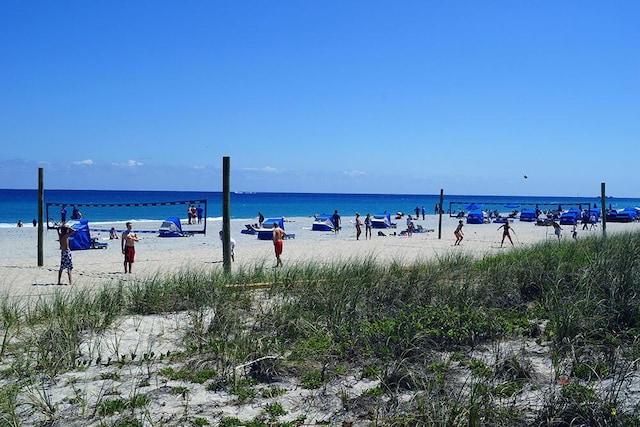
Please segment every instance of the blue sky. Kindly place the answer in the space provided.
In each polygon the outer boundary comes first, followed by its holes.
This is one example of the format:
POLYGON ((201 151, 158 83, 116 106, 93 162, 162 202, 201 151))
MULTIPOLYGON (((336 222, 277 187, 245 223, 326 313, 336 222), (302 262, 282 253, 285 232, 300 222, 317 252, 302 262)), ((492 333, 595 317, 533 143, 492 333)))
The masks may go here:
POLYGON ((635 1, 333 1, 113 1, 109 2, 5 0, 0 7, 0 188, 37 188, 37 169, 44 168, 45 188, 221 191, 222 156, 231 157, 231 190, 242 191, 438 194, 441 188, 448 194, 597 196, 604 181, 610 196, 640 197, 637 187, 637 145, 640 135, 640 3, 635 1))

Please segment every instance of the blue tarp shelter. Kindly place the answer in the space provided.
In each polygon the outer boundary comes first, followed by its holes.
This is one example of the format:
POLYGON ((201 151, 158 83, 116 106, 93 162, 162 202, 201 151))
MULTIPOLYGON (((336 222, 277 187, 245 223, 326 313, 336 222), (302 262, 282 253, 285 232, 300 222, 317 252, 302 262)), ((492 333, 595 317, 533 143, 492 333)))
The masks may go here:
POLYGON ((537 218, 536 217, 536 210, 526 209, 521 211, 519 220, 521 221, 530 222, 535 222, 537 218))
POLYGON ((479 210, 474 210, 470 212, 469 212, 467 216, 467 223, 470 224, 483 224, 484 222, 484 215, 483 211, 479 210))
POLYGON ((380 213, 372 215, 372 228, 380 229, 385 228, 395 228, 396 224, 391 222, 391 215, 388 213, 380 213))
POLYGON ((191 235, 182 231, 180 219, 177 217, 169 217, 164 221, 159 229, 159 237, 181 237, 191 235))
POLYGON ((319 214, 314 220, 312 227, 312 231, 333 231, 335 226, 333 222, 333 215, 323 214, 319 214))
POLYGON ((69 237, 69 247, 71 251, 80 250, 92 249, 92 240, 90 235, 90 231, 88 223, 88 220, 84 219, 74 221, 72 225, 71 223, 71 228, 75 230, 75 233, 69 237))
POLYGON ((284 218, 268 218, 262 223, 262 227, 258 231, 258 240, 271 240, 273 236, 273 232, 274 224, 277 223, 281 229, 285 230, 284 223, 284 218))

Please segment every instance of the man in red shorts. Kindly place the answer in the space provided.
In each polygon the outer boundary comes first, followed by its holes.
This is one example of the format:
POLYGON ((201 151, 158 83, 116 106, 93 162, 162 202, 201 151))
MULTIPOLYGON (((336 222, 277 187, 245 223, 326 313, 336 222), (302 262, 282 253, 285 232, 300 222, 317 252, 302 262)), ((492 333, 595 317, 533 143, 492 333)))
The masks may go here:
POLYGON ((135 242, 139 241, 138 237, 136 233, 132 231, 132 223, 127 221, 126 226, 127 230, 122 233, 121 245, 124 256, 124 267, 125 273, 131 273, 132 265, 134 263, 135 253, 135 242))
POLYGON ((273 237, 272 237, 274 245, 276 259, 277 261, 276 267, 282 266, 282 261, 280 256, 281 256, 283 249, 283 240, 286 235, 283 229, 280 228, 278 222, 275 221, 273 229, 273 237))

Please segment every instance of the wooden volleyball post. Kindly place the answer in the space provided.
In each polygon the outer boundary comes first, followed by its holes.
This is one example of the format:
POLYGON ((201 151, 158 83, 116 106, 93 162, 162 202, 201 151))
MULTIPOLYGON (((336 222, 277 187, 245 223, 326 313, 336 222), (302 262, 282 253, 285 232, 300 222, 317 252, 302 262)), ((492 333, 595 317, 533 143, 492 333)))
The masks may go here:
POLYGON ((223 189, 222 193, 223 201, 222 199, 223 219, 222 229, 223 261, 223 267, 226 274, 231 273, 231 248, 230 241, 231 237, 230 216, 230 157, 226 156, 223 159, 223 189))

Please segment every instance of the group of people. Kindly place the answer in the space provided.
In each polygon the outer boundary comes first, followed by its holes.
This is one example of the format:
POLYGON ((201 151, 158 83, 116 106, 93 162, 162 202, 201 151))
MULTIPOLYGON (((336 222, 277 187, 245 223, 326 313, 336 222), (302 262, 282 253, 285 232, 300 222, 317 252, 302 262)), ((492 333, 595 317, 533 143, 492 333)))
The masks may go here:
POLYGON ((188 224, 199 224, 203 221, 202 220, 204 209, 199 204, 197 207, 194 205, 190 205, 187 209, 187 216, 188 224))
MULTIPOLYGON (((362 221, 360 214, 356 212, 355 220, 356 236, 356 240, 359 240, 362 230, 363 225, 365 229, 365 239, 371 239, 372 235, 372 221, 371 214, 367 213, 366 217, 362 221)), ((337 209, 334 214, 334 229, 335 227, 335 215, 337 215, 337 209)), ((338 223, 340 222, 339 215, 338 216, 338 223)))
MULTIPOLYGON (((65 223, 63 223, 57 227, 58 240, 61 252, 61 258, 57 284, 61 286, 62 273, 66 269, 70 286, 72 283, 72 276, 73 264, 71 251, 69 242, 69 238, 77 232, 74 228, 65 223)), ((122 233, 121 240, 121 250, 124 257, 123 265, 125 274, 132 272, 132 266, 135 260, 135 243, 139 241, 138 234, 132 230, 132 222, 126 222, 126 230, 122 233)), ((115 232, 114 228, 111 228, 110 239, 115 232)), ((115 238, 117 239, 117 234, 115 238)))
MULTIPOLYGON (((512 231, 515 235, 515 232, 508 219, 502 225, 498 227, 497 231, 503 230, 502 234, 502 238, 500 246, 502 248, 505 240, 507 238, 513 247, 514 245, 511 235, 512 231)), ((454 245, 460 245, 460 244, 464 238, 464 234, 462 230, 464 226, 463 220, 459 220, 458 224, 454 232, 456 239, 454 245)))
MULTIPOLYGON (((511 233, 515 234, 515 231, 511 225, 508 218, 502 225, 498 227, 498 231, 503 230, 502 238, 501 242, 500 247, 504 247, 503 246, 505 239, 508 239, 512 246, 514 246, 513 239, 512 241, 511 233)), ((460 245, 460 244, 464 238, 464 234, 462 230, 464 226, 463 220, 459 220, 458 224, 454 232, 456 239, 453 246, 460 245)), ((552 219, 551 225, 554 229, 554 233, 560 241, 561 238, 562 228, 560 224, 556 221, 552 219)), ((572 238, 575 239, 577 238, 577 226, 574 224, 572 228, 572 238)))

